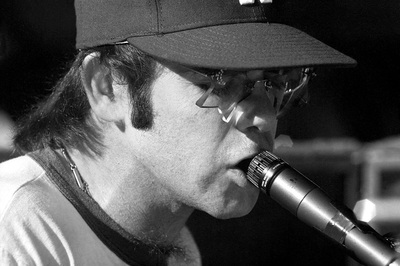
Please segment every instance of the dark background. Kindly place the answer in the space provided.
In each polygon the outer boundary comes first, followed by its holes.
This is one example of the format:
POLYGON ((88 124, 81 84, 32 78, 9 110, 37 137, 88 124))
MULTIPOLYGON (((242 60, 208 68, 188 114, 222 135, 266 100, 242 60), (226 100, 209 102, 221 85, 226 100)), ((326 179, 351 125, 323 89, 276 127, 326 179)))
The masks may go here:
MULTIPOLYGON (((400 75, 400 2, 396 0, 299 0, 295 1, 273 0, 282 22, 296 27, 350 56, 358 61, 358 67, 349 69, 320 69, 312 87, 310 106, 297 111, 281 122, 280 132, 290 135, 295 140, 304 141, 316 139, 336 139, 349 138, 361 144, 399 135, 400 129, 399 79, 400 75)), ((64 72, 66 62, 73 58, 75 33, 73 4, 72 0, 3 0, 0 9, 0 109, 4 110, 15 120, 22 114, 40 97, 47 94, 57 78, 64 72)), ((189 222, 201 248, 205 265, 344 265, 347 259, 341 250, 311 229, 302 224, 266 197, 261 197, 256 207, 247 217, 225 221, 216 220, 203 213, 196 212, 189 222)), ((339 199, 344 199, 345 178, 349 164, 348 153, 343 153, 337 158, 331 158, 327 155, 312 167, 303 167, 297 162, 302 171, 309 175, 331 195, 339 199), (339 159, 341 167, 336 167, 339 159)), ((293 157, 292 161, 294 165, 299 158, 293 157)))
MULTIPOLYGON (((309 139, 317 137, 353 137, 361 141, 372 141, 398 134, 400 130, 399 78, 400 38, 400 2, 395 0, 351 0, 275 0, 274 4, 283 23, 297 27, 357 60, 359 65, 353 69, 320 70, 311 95, 312 101, 308 108, 282 123, 282 130, 297 139, 309 139)), ((65 62, 73 57, 75 32, 73 4, 72 0, 3 0, 1 5, 0 52, 0 107, 10 113, 15 120, 40 95, 46 94, 53 84, 55 79, 62 74, 65 62)))

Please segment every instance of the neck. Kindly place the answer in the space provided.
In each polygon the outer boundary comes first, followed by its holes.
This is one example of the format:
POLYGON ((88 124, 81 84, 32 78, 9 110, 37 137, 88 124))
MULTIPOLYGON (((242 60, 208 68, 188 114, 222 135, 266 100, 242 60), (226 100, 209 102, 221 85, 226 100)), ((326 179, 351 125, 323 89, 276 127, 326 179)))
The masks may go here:
POLYGON ((80 175, 87 184, 89 188, 91 196, 103 209, 108 215, 128 232, 137 238, 147 243, 156 244, 162 246, 168 246, 175 245, 180 242, 181 232, 187 220, 194 209, 175 200, 166 189, 161 186, 154 177, 152 177, 146 169, 135 164, 134 158, 129 158, 129 163, 121 161, 121 157, 127 159, 119 153, 115 154, 104 152, 101 157, 93 157, 86 153, 82 153, 77 150, 68 150, 71 159, 76 165, 80 175), (129 168, 120 168, 129 165, 129 168))

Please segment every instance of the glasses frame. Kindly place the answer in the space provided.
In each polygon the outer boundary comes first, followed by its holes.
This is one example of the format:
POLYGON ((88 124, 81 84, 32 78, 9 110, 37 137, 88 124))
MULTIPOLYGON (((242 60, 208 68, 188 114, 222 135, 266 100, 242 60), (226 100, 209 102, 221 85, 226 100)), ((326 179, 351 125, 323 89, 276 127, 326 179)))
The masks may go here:
MULTIPOLYGON (((284 83, 286 85, 282 86, 277 82, 275 77, 278 76, 282 78, 286 76, 290 71, 283 75, 284 70, 290 70, 290 68, 282 68, 277 71, 273 69, 264 72, 269 78, 253 81, 251 87, 247 87, 249 92, 240 99, 231 103, 229 107, 223 110, 222 111, 218 105, 205 105, 206 101, 216 87, 217 86, 225 86, 227 82, 224 80, 223 75, 227 69, 210 69, 202 70, 182 65, 172 64, 169 62, 163 62, 161 63, 180 75, 187 71, 198 74, 203 77, 207 78, 210 82, 209 86, 205 91, 198 99, 195 103, 199 108, 216 108, 222 116, 223 121, 229 122, 233 115, 234 111, 240 102, 244 100, 252 94, 256 84, 262 82, 269 85, 263 85, 266 89, 269 87, 273 89, 273 86, 284 91, 284 93, 281 100, 283 100, 285 95, 290 94, 288 99, 284 102, 289 104, 284 104, 282 107, 282 101, 279 104, 279 111, 274 107, 277 113, 277 119, 282 118, 294 105, 301 106, 308 103, 308 88, 303 89, 308 86, 309 81, 313 79, 316 75, 315 71, 313 67, 300 67, 297 69, 301 69, 301 77, 302 81, 294 88, 288 90, 288 82, 284 83), (303 92, 299 95, 302 97, 296 96, 294 102, 289 103, 297 91, 303 92)), ((239 73, 243 73, 246 71, 236 71, 239 73)), ((297 68, 291 68, 292 70, 297 68)))
MULTIPOLYGON (((236 102, 232 102, 232 103, 228 108, 223 111, 218 109, 220 109, 218 105, 213 105, 209 106, 205 105, 206 101, 216 87, 216 85, 223 86, 227 83, 223 79, 223 74, 226 70, 222 69, 215 71, 211 74, 205 73, 195 69, 184 67, 189 70, 196 73, 208 78, 210 81, 210 86, 195 103, 200 108, 217 108, 222 115, 223 112, 227 113, 227 117, 223 116, 223 120, 229 121, 236 106, 242 101, 251 95, 257 83, 264 83, 269 85, 263 85, 266 89, 269 87, 275 86, 284 91, 282 98, 283 99, 285 95, 290 94, 290 95, 286 102, 290 102, 295 92, 300 90, 307 86, 309 82, 312 78, 316 76, 314 69, 310 67, 301 68, 301 81, 297 87, 288 90, 288 82, 284 82, 284 86, 280 85, 276 80, 275 76, 284 77, 282 74, 283 69, 276 73, 266 71, 267 79, 258 80, 254 81, 253 85, 249 93, 246 94, 240 99, 236 102)), ((277 110, 277 118, 281 118, 285 113, 293 107, 293 104, 283 106, 277 110)), ((307 104, 308 102, 308 91, 306 87, 305 92, 306 96, 299 97, 296 103, 300 105, 307 104), (300 104, 297 103, 300 100, 300 104)), ((281 107, 282 101, 279 104, 281 107)))

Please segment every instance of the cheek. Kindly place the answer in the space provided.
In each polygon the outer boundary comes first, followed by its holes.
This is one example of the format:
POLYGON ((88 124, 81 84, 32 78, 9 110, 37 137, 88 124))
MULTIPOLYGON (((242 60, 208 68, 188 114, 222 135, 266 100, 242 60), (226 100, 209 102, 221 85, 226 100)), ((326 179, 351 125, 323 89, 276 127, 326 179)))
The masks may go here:
POLYGON ((220 115, 216 109, 208 109, 200 108, 194 104, 200 95, 196 88, 174 85, 155 88, 152 95, 154 114, 154 121, 153 128, 146 132, 146 142, 149 146, 142 152, 146 158, 150 152, 153 158, 146 159, 150 165, 154 175, 163 179, 164 184, 182 195, 195 197, 205 193, 211 187, 222 186, 218 180, 223 164, 229 146, 227 135, 230 130, 230 126, 222 120, 220 115))
POLYGON ((224 151, 224 141, 227 129, 227 124, 223 122, 216 110, 212 109, 205 110, 199 108, 193 104, 192 106, 181 105, 177 108, 166 107, 162 108, 163 112, 156 116, 154 127, 156 133, 153 144, 157 146, 154 147, 162 161, 163 169, 158 168, 158 176, 163 175, 165 180, 176 190, 184 196, 200 197, 200 194, 206 194, 210 187, 217 185, 217 178, 220 174, 224 151))
POLYGON ((212 119, 204 122, 204 117, 197 117, 195 113, 181 111, 176 113, 176 117, 172 111, 162 116, 155 120, 154 128, 156 133, 154 140, 155 148, 163 155, 170 167, 177 167, 184 166, 186 169, 178 169, 179 172, 193 175, 193 171, 198 171, 200 174, 208 169, 212 169, 213 165, 219 161, 223 150, 224 130, 218 127, 218 124, 211 123, 212 119))
POLYGON ((187 150, 193 153, 200 151, 207 150, 207 152, 211 152, 217 149, 217 148, 223 140, 228 130, 227 124, 223 122, 216 109, 202 109, 194 104, 200 94, 193 92, 194 88, 184 88, 185 90, 175 94, 169 93, 165 90, 160 93, 154 95, 154 110, 155 114, 154 121, 154 131, 165 145, 177 149, 187 150))

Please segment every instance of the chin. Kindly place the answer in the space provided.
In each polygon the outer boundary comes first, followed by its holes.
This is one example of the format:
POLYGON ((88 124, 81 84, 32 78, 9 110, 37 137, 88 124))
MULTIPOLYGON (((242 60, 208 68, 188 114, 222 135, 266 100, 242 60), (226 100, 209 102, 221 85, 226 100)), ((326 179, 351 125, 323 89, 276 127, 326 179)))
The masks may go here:
POLYGON ((252 191, 251 193, 247 193, 233 200, 229 200, 228 203, 223 204, 219 205, 221 207, 212 206, 214 207, 208 214, 218 219, 226 219, 237 218, 242 217, 250 213, 254 207, 257 201, 259 195, 259 191, 257 188, 256 191, 252 191))

